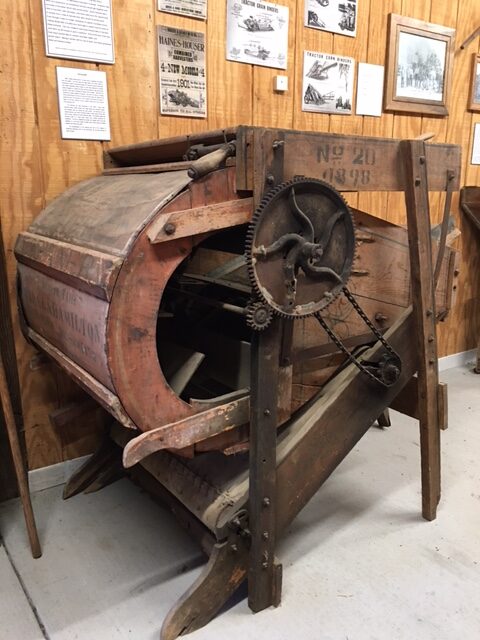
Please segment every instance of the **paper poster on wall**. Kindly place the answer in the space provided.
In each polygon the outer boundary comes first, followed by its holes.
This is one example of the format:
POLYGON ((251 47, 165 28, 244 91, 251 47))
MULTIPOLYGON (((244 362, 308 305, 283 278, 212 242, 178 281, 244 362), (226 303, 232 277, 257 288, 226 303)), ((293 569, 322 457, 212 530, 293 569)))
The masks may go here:
POLYGON ((324 53, 304 51, 302 103, 302 111, 325 113, 352 114, 352 108, 354 73, 354 60, 349 57, 345 57, 324 53))
POLYGON ((43 13, 46 56, 53 57, 114 64, 114 48, 111 0, 43 0, 43 13))
POLYGON ((110 140, 110 129, 106 73, 102 71, 92 71, 80 69, 57 67, 57 85, 62 139, 96 140, 110 140))
POLYGON ((474 126, 474 131, 473 142, 471 162, 472 165, 480 165, 480 123, 476 123, 474 126))
POLYGON ((158 10, 161 11, 196 18, 203 19, 207 19, 207 0, 158 0, 158 10))
POLYGON ((266 2, 258 2, 251 0, 227 0, 227 60, 283 69, 287 69, 288 45, 288 33, 289 11, 288 7, 266 2))
POLYGON ((354 37, 356 36, 358 4, 358 0, 305 0, 305 26, 322 30, 354 37))
POLYGON ((364 63, 359 63, 358 67, 357 82, 356 111, 356 115, 364 115, 380 117, 382 114, 383 88, 384 78, 384 66, 364 63))
POLYGON ((205 50, 205 34, 201 32, 194 32, 160 25, 157 29, 160 87, 160 114, 204 118, 207 114, 207 100, 205 50))

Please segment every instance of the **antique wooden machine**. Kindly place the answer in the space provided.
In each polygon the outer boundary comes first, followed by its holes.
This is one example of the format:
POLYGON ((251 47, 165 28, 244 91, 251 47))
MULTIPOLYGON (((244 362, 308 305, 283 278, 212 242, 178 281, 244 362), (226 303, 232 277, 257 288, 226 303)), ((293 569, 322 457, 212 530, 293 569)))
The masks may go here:
MULTIPOLYGON (((460 196, 460 201, 462 210, 479 233, 480 231, 480 187, 474 186, 466 186, 461 189, 460 196)), ((475 373, 480 374, 480 327, 477 331, 478 338, 477 339, 477 354, 476 365, 474 369, 475 373)))
MULTIPOLYGON (((392 406, 420 420, 423 516, 433 520, 440 495, 440 428, 445 422, 446 390, 438 381, 435 323, 449 312, 457 274, 456 253, 445 246, 445 233, 432 250, 428 191, 446 191, 445 211, 448 218, 451 194, 459 186, 460 148, 452 145, 240 126, 232 129, 139 144, 107 151, 103 175, 76 185, 46 207, 17 243, 20 303, 26 337, 64 369, 116 419, 110 435, 122 449, 124 466, 148 475, 178 517, 197 535, 210 558, 201 576, 169 613, 161 631, 164 640, 195 630, 208 622, 247 576, 250 606, 254 612, 280 601, 282 567, 275 555, 275 540, 372 424, 392 406), (399 227, 348 206, 339 191, 405 191, 408 227, 399 227)), ((105 471, 106 457, 96 456, 70 482, 69 496, 105 471)))

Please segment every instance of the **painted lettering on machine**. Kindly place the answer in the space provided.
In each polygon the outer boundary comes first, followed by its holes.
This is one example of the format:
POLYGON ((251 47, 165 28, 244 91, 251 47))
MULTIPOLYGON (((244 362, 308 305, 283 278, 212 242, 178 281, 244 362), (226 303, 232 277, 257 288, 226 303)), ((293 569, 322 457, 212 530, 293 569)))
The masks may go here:
POLYGON ((108 369, 105 348, 106 319, 108 310, 108 303, 55 280, 24 265, 19 265, 22 291, 22 304, 28 323, 34 330, 82 367, 103 384, 113 391, 113 387, 108 369))

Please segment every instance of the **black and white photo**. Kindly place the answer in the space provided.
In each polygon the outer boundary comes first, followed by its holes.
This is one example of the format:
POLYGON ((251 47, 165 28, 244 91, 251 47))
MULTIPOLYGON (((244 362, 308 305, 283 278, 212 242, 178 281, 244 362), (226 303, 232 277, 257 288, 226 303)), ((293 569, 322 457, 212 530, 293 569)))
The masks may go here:
POLYGON ((358 0, 305 0, 305 26, 353 37, 356 35, 358 0))
POLYGON ((352 58, 317 52, 305 51, 304 56, 302 100, 302 110, 323 113, 335 113, 348 115, 352 113, 354 70, 354 62, 352 58))
POLYGON ((396 88, 396 96, 438 101, 442 100, 444 85, 447 46, 445 41, 406 32, 400 32, 398 46, 398 58, 396 88))

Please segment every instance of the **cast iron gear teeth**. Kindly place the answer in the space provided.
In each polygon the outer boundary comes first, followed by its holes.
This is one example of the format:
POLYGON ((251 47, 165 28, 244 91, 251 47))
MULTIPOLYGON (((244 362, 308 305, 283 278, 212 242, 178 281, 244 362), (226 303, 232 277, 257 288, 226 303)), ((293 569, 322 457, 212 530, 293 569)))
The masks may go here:
POLYGON ((245 254, 248 273, 252 288, 253 295, 267 304, 275 314, 289 319, 302 318, 315 315, 320 310, 312 304, 295 307, 294 312, 289 312, 274 304, 272 296, 268 295, 259 284, 255 269, 257 257, 253 255, 253 248, 256 232, 269 206, 278 196, 282 192, 289 190, 297 185, 311 184, 328 197, 334 197, 342 211, 348 218, 348 225, 350 229, 349 248, 351 258, 348 276, 342 284, 325 293, 322 300, 321 309, 325 308, 329 305, 340 295, 349 275, 356 257, 355 223, 349 207, 342 195, 327 182, 317 179, 299 176, 278 185, 265 194, 257 207, 247 228, 245 247, 245 254))
POLYGON ((270 325, 273 317, 273 311, 265 302, 259 301, 249 303, 246 309, 246 321, 248 326, 257 331, 262 331, 270 325))

